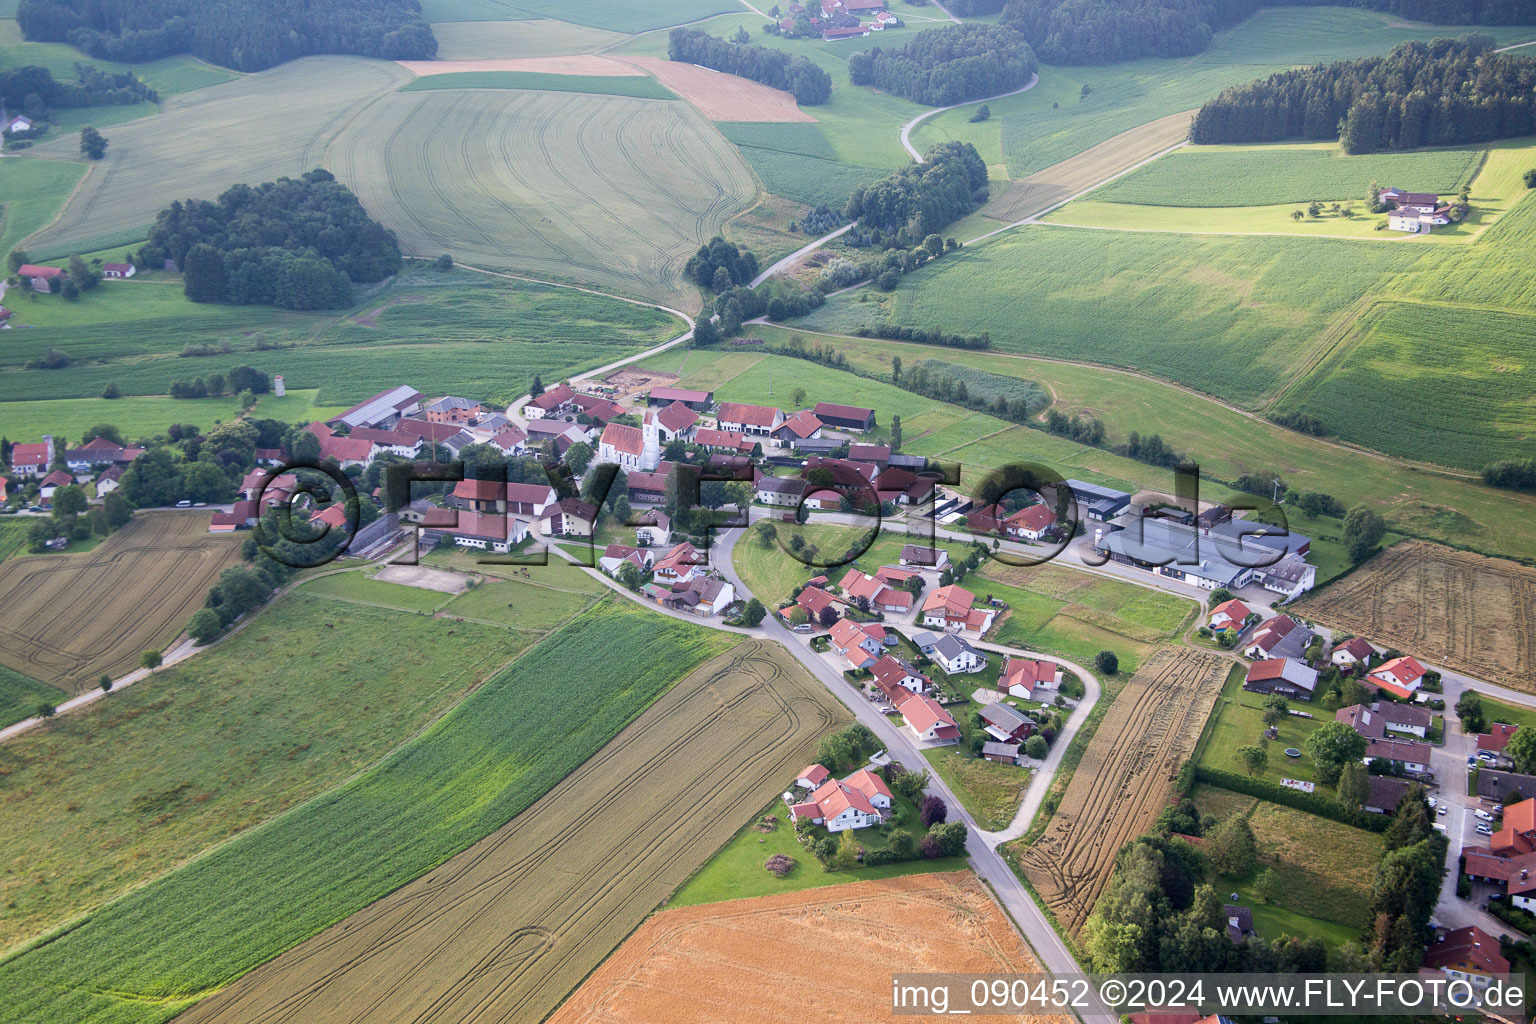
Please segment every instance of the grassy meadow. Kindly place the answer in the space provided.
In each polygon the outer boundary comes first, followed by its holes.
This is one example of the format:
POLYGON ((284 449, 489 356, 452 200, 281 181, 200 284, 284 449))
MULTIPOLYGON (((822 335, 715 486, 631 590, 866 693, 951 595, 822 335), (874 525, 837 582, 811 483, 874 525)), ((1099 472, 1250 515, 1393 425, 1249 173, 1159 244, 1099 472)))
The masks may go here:
POLYGON ((0 899, 7 907, 0 943, 5 950, 170 870, 213 845, 280 815, 366 769, 500 669, 535 639, 528 634, 467 623, 450 630, 429 618, 326 599, 320 583, 361 576, 352 573, 314 581, 281 600, 230 639, 185 663, 0 746, 0 815, 7 840, 0 899))
MULTIPOLYGON (((67 933, 0 963, 0 983, 10 994, 0 1020, 165 1021, 200 997, 436 865, 504 824, 586 759, 695 665, 731 646, 733 638, 610 600, 547 638, 425 730, 350 780, 87 915, 67 933), (615 650, 644 647, 650 655, 618 677, 608 671, 615 650), (64 989, 56 981, 64 975, 80 981, 64 989), (511 719, 536 726, 509 730, 511 719)), ((368 612, 340 602, 328 602, 329 616, 368 612)), ((400 657, 393 642, 376 656, 400 657)), ((442 624, 407 615, 403 623, 442 624)), ((347 684, 372 691, 366 678, 347 684)), ((455 626, 457 643, 468 631, 455 626)))
POLYGON ((39 708, 44 705, 55 706, 69 698, 70 694, 24 675, 4 666, 0 666, 0 728, 37 714, 39 708))
POLYGON ((589 76, 510 71, 472 71, 422 76, 402 87, 403 92, 465 89, 532 90, 594 94, 666 100, 677 99, 676 95, 649 76, 589 76))

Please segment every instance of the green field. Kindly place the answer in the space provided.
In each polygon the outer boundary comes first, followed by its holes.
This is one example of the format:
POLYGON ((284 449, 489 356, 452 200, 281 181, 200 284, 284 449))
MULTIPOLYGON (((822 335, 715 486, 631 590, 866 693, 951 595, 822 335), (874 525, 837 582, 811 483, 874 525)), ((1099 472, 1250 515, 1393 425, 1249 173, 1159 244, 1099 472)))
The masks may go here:
POLYGON ((0 435, 13 439, 36 439, 47 433, 74 441, 90 439, 81 435, 92 426, 107 423, 119 426, 127 439, 145 438, 164 433, 171 423, 191 423, 208 430, 217 423, 240 418, 239 402, 233 397, 195 400, 176 400, 165 398, 130 397, 112 401, 96 398, 0 402, 0 435))
POLYGON ((616 76, 569 75, 511 71, 473 71, 422 76, 402 87, 403 92, 466 89, 532 90, 610 95, 627 97, 669 100, 678 98, 652 77, 638 75, 616 76))
POLYGON ((1313 414, 1344 440, 1372 446, 1391 454, 1413 459, 1433 450, 1447 464, 1475 471, 1492 461, 1529 458, 1536 371, 1529 358, 1531 338, 1536 337, 1536 315, 1403 302, 1374 305, 1320 367, 1282 398, 1281 408, 1313 414), (1398 414, 1412 402, 1413 416, 1398 414))
MULTIPOLYGON (((3 226, 0 230, 0 253, 7 253, 29 235, 46 225, 59 211, 71 191, 85 174, 85 167, 76 163, 6 158, 0 161, 0 209, 3 213, 3 226)), ((10 301, 14 305, 18 300, 13 296, 10 301)))
POLYGON ((7 949, 168 871, 209 847, 279 815, 367 768, 516 656, 533 638, 523 633, 470 624, 449 628, 432 619, 307 596, 314 583, 280 601, 230 639, 191 660, 0 747, 0 821, 8 838, 0 898, 8 906, 0 946, 7 949))
POLYGON ((1166 115, 1195 109, 1229 85, 1242 84, 1293 67, 1388 52, 1401 41, 1464 36, 1469 30, 1493 35, 1504 44, 1536 39, 1532 27, 1478 27, 1407 25, 1389 14, 1339 7, 1267 7, 1232 29, 1217 33, 1207 51, 1188 58, 1151 58, 1103 66, 1073 67, 1041 66, 1039 85, 1025 93, 990 103, 992 118, 979 124, 967 123, 974 107, 964 107, 927 119, 911 135, 918 150, 950 138, 973 142, 990 167, 1006 167, 1007 176, 1019 179, 1067 158, 1113 136, 1166 115))
MULTIPOLYGON (((0 964, 0 985, 12 995, 0 1009, 0 1020, 164 1021, 191 1002, 426 871, 505 823, 591 755, 693 666, 731 646, 732 639, 700 627, 650 614, 620 602, 593 609, 531 650, 423 732, 353 779, 88 915, 66 934, 0 964), (649 656, 617 676, 610 671, 615 651, 644 647, 649 656), (66 988, 57 984, 62 976, 77 980, 66 988), (509 720, 536 726, 508 729, 509 720)), ((387 664, 401 655, 392 642, 367 655, 387 664)), ((329 602, 330 616, 373 613, 352 605, 329 602)), ((347 684, 361 693, 373 692, 365 679, 347 684)), ((442 627, 428 618, 401 617, 401 621, 442 627)))
MULTIPOLYGON (((41 705, 56 706, 69 698, 70 694, 16 672, 4 666, 0 666, 0 727, 7 726, 36 714, 41 705)), ((3 883, 0 883, 0 893, 3 893, 3 883)), ((0 945, 5 945, 4 940, 0 938, 0 945)))
POLYGON ((778 541, 769 547, 763 547, 755 533, 749 533, 739 539, 733 551, 733 565, 744 585, 770 609, 789 597, 792 590, 814 576, 827 573, 835 584, 848 569, 841 567, 825 570, 801 561, 785 549, 791 536, 798 534, 821 551, 816 560, 825 561, 838 558, 854 544, 862 542, 868 535, 868 529, 857 527, 811 523, 800 525, 777 523, 778 541))
MULTIPOLYGON (((508 400, 525 390, 535 372, 552 380, 677 335, 682 322, 653 308, 577 291, 459 271, 445 274, 418 263, 390 282, 366 291, 352 310, 321 314, 189 303, 176 286, 158 282, 159 275, 103 286, 75 305, 50 296, 12 305, 25 329, 8 331, 0 351, 0 424, 10 423, 4 405, 24 399, 16 418, 31 423, 46 415, 38 400, 95 398, 112 382, 127 396, 165 396, 172 380, 203 376, 244 363, 284 377, 290 390, 306 396, 263 397, 255 415, 294 419, 360 400, 401 379, 424 391, 508 400), (25 364, 56 348, 70 355, 75 363, 63 371, 25 370, 25 364), (181 359, 184 346, 229 346, 228 354, 181 359)), ((90 423, 112 420, 112 403, 102 402, 100 414, 77 410, 90 423)), ((167 419, 210 425, 216 415, 205 411, 202 419, 176 414, 167 419)), ((172 411, 204 403, 166 400, 172 411)), ((140 418, 158 420, 161 410, 153 409, 140 418)))
POLYGON ((726 122, 718 125, 723 135, 738 147, 767 190, 773 194, 810 205, 825 204, 841 210, 855 186, 866 185, 887 175, 888 168, 850 165, 840 160, 818 124, 802 123, 726 122))
POLYGON ((981 598, 989 596, 1009 603, 1010 609, 990 637, 999 643, 1060 655, 1082 665, 1090 665, 1098 651, 1109 648, 1118 654, 1121 674, 1132 674, 1157 643, 1175 637, 1188 622, 1194 607, 1193 602, 1156 590, 1049 565, 1023 568, 988 562, 980 576, 967 577, 966 586, 981 598))
POLYGON ((727 0, 654 0, 640 5, 625 0, 596 0, 590 3, 575 5, 554 0, 517 0, 513 3, 504 3, 499 0, 429 0, 424 6, 424 16, 431 20, 448 20, 433 13, 439 11, 458 13, 456 20, 493 20, 506 17, 554 19, 626 33, 636 33, 689 22, 739 8, 727 0), (509 9, 515 13, 499 13, 509 9))
POLYGON ((1383 845, 1380 835, 1278 805, 1203 785, 1196 790, 1195 801, 1202 811, 1224 818, 1236 812, 1247 816, 1259 851, 1259 870, 1271 869, 1277 879, 1271 903, 1260 903, 1251 890, 1252 879, 1217 875, 1212 880, 1219 893, 1239 892, 1242 905, 1252 908, 1256 932, 1266 940, 1285 934, 1320 938, 1332 948, 1346 941, 1359 942, 1369 920, 1370 890, 1383 845))
MULTIPOLYGON (((512 268, 680 305, 697 304, 695 290, 680 279, 683 262, 732 215, 750 206, 757 192, 746 164, 689 105, 610 96, 469 89, 395 92, 412 77, 396 64, 342 57, 311 57, 172 100, 161 115, 114 129, 111 148, 55 223, 33 240, 39 248, 64 247, 149 223, 168 201, 185 197, 211 198, 230 186, 299 173, 323 161, 382 223, 396 231, 407 252, 433 257, 444 250, 469 263, 512 268)), ((28 151, 42 157, 74 157, 77 141, 59 138, 28 151)), ((605 79, 603 89, 658 88, 651 79, 605 79)))
POLYGON ((322 576, 306 583, 300 589, 301 593, 418 614, 429 614, 439 610, 453 599, 453 595, 433 590, 373 579, 363 572, 346 572, 322 576))
POLYGON ((623 42, 626 38, 625 34, 559 21, 521 17, 517 20, 474 20, 476 13, 481 17, 499 17, 486 11, 474 11, 479 0, 470 0, 462 7, 471 20, 434 20, 433 31, 438 41, 437 59, 442 61, 493 58, 519 58, 588 53, 623 42))
POLYGON ((496 580, 482 584, 455 598, 442 612, 446 615, 477 621, 489 621, 526 629, 547 629, 570 618, 592 603, 605 591, 585 574, 572 572, 554 583, 540 584, 510 580, 496 580))
MULTIPOLYGON (((673 895, 665 907, 680 907, 808 889, 849 882, 883 879, 908 874, 952 870, 964 867, 964 858, 943 858, 852 869, 827 871, 797 841, 784 804, 777 800, 740 831, 673 895), (781 880, 762 867, 767 858, 781 854, 793 858, 797 865, 781 880), (763 833, 756 826, 766 814, 777 818, 773 829, 763 833)), ((916 834, 922 831, 915 818, 904 827, 916 834)))
POLYGON ((1453 196, 1469 183, 1482 162, 1484 150, 1477 148, 1433 150, 1348 156, 1335 143, 1250 146, 1200 146, 1179 150, 1095 191, 1094 199, 1107 202, 1187 207, 1236 207, 1347 200, 1362 206, 1372 182, 1453 196))
MULTIPOLYGON (((159 93, 162 99, 237 78, 235 73, 186 55, 132 64, 92 58, 73 46, 61 43, 26 42, 14 20, 14 0, 7 0, 10 10, 0 6, 0 39, 0 69, 31 64, 46 67, 57 78, 66 82, 75 80, 75 62, 84 62, 104 71, 119 72, 130 71, 159 93)), ((62 115, 111 115, 112 107, 64 108, 56 112, 62 115)), ((132 107, 146 107, 153 113, 153 105, 137 104, 132 107)), ((99 119, 93 123, 108 123, 99 119)))

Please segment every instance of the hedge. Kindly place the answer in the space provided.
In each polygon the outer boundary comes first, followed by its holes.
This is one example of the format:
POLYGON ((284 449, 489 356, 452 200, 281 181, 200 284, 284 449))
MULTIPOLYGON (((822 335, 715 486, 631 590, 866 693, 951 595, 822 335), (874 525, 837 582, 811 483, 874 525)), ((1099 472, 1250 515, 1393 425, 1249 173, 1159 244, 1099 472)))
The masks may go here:
POLYGON ((1196 779, 1200 782, 1263 799, 1345 824, 1375 832, 1385 832, 1392 816, 1347 809, 1333 800, 1321 795, 1294 790, 1271 782, 1197 764, 1195 770, 1196 779))

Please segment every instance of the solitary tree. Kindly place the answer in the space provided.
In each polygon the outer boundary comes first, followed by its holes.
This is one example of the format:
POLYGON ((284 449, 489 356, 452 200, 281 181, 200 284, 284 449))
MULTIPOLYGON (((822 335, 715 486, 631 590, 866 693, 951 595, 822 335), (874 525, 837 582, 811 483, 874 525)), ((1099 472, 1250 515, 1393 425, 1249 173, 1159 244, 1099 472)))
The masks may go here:
POLYGON ((1213 863, 1221 873, 1242 877, 1252 870, 1256 859, 1256 843, 1249 821, 1243 814, 1235 814, 1218 824, 1206 835, 1206 847, 1213 863))
POLYGON ((113 682, 111 676, 107 674, 103 674, 100 678, 98 684, 100 688, 103 692, 107 692, 111 690, 113 682))
POLYGON ((894 383, 899 383, 901 375, 902 361, 899 356, 892 356, 892 378, 894 383))
POLYGON ((80 133, 80 151, 82 155, 92 160, 99 160, 104 157, 108 143, 108 139, 92 126, 85 126, 80 133))
POLYGON ((140 663, 141 667, 151 669, 159 667, 162 663, 162 655, 160 651, 151 649, 145 651, 141 654, 140 663))
POLYGON ((1101 650, 1095 657, 1095 668, 1100 672, 1106 675, 1115 675, 1118 671, 1118 656, 1111 650, 1101 650))
POLYGON ((931 794, 924 797, 920 805, 920 819, 924 827, 930 829, 935 824, 942 823, 947 820, 947 805, 941 797, 931 794))
POLYGON ((1236 755, 1250 777, 1256 777, 1262 774, 1266 770, 1268 763, 1268 755, 1265 747, 1258 745, 1247 745, 1237 748, 1236 755))
POLYGON ((902 426, 900 414, 893 414, 890 427, 890 446, 893 451, 899 450, 902 443, 902 426))
POLYGON ((741 616, 741 622, 748 627, 755 627, 761 624, 766 614, 766 609, 756 597, 749 600, 744 607, 741 616))
POLYGON ((1309 736, 1304 744, 1306 751, 1312 758, 1320 781, 1331 785, 1338 781, 1346 764, 1360 761, 1366 753, 1367 740, 1344 722, 1333 721, 1324 723, 1309 736))
POLYGON ((1344 540, 1348 554, 1352 562, 1357 563, 1362 562, 1373 553, 1385 534, 1386 524, 1382 517, 1374 511, 1358 505, 1346 515, 1343 527, 1344 540))
POLYGON ((454 265, 454 259, 452 255, 448 253, 443 253, 436 259, 435 264, 438 270, 445 271, 452 269, 454 265))

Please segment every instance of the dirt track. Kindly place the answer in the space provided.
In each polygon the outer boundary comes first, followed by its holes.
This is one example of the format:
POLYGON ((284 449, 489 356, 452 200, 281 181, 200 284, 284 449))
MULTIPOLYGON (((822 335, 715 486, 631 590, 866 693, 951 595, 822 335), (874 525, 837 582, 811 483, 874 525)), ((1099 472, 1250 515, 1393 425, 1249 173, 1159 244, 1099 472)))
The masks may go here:
POLYGON ((117 677, 136 667, 143 650, 164 646, 178 634, 202 603, 219 573, 239 560, 239 539, 207 533, 210 515, 184 512, 140 513, 120 531, 89 552, 13 557, 0 564, 0 663, 76 694, 94 685, 102 673, 117 677))
MULTIPOLYGON (((469 1022, 540 1021, 634 928, 783 786, 785 776, 813 756, 819 735, 846 720, 846 711, 775 644, 751 639, 691 673, 585 764, 501 830, 424 876, 253 972, 177 1018, 184 1024, 213 1021, 243 1024, 434 1021, 469 1022)), ((487 766, 488 785, 497 771, 516 771, 516 766, 487 766)))
POLYGON ((1390 646, 1432 662, 1518 690, 1536 693, 1536 569, 1420 541, 1397 543, 1342 580, 1298 604, 1299 611, 1327 625, 1357 634, 1381 646, 1390 646))
MULTIPOLYGON (((647 921, 553 1016, 549 1024, 657 1024, 701 1024, 728 1021, 732 1024, 854 1024, 901 1019, 891 1013, 890 975, 895 971, 984 973, 1040 971, 1026 945, 973 873, 966 871, 861 882, 667 911, 647 921)), ((1060 1018, 988 1016, 992 1020, 1048 1021, 1060 1018)))
POLYGON ((655 76, 665 86, 687 99, 709 119, 715 121, 760 122, 815 122, 815 118, 801 110, 791 94, 737 76, 714 71, 696 65, 649 57, 624 57, 625 61, 655 76))
POLYGON ((1195 744, 1225 680, 1230 661, 1210 653, 1167 647, 1158 650, 1115 698, 1085 752, 1044 835, 1018 856, 1026 875, 1062 927, 1079 934, 1110 874, 1116 855, 1125 842, 1145 831, 1168 800, 1174 778, 1195 744))

